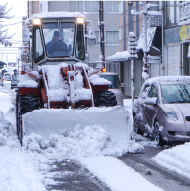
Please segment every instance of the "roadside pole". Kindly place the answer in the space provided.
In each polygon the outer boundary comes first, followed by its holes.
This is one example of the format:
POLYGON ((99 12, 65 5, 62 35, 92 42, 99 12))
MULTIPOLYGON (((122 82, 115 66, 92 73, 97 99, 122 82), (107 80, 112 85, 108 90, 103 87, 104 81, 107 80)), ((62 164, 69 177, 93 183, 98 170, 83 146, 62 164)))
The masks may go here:
POLYGON ((142 77, 144 78, 142 79, 146 79, 149 78, 148 69, 147 64, 148 66, 147 61, 148 63, 147 58, 147 53, 148 55, 147 50, 147 2, 145 1, 143 1, 143 23, 144 27, 143 25, 144 32, 143 30, 144 36, 144 53, 143 64, 144 62, 142 77))
POLYGON ((103 65, 104 69, 105 67, 105 48, 104 33, 104 9, 103 5, 104 3, 103 1, 99 1, 99 36, 100 52, 100 60, 102 61, 103 65))
POLYGON ((134 85, 134 59, 139 57, 137 56, 137 52, 136 48, 137 44, 136 36, 134 32, 129 32, 129 36, 128 47, 129 53, 131 54, 130 59, 131 57, 131 96, 132 104, 133 106, 134 98, 134 88, 135 90, 134 85))

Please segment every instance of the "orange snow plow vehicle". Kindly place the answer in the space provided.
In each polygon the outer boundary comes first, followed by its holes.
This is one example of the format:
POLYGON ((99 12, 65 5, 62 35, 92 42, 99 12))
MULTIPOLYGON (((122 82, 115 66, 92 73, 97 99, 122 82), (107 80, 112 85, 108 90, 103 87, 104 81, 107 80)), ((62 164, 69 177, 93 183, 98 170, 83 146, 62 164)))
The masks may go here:
MULTIPOLYGON (((17 131, 18 137, 22 144, 23 135, 28 135, 31 133, 35 133, 39 134, 43 137, 48 138, 48 134, 57 133, 61 133, 64 128, 70 127, 72 122, 74 127, 75 125, 85 121, 88 117, 88 112, 80 112, 89 108, 95 108, 104 106, 108 107, 116 106, 117 104, 116 98, 113 92, 107 90, 111 82, 98 76, 97 73, 102 70, 102 68, 94 69, 87 65, 85 55, 85 23, 84 16, 79 13, 50 12, 48 13, 35 14, 28 21, 32 37, 31 48, 31 64, 23 64, 21 73, 18 77, 18 89, 16 102, 17 110, 17 131), (81 121, 75 121, 75 113, 77 116, 81 115, 81 121)), ((108 122, 101 122, 104 118, 104 113, 103 111, 93 123, 101 123, 105 124, 108 122)), ((94 109, 92 118, 96 118, 96 112, 94 109)), ((121 111, 117 114, 121 116, 121 111)), ((88 125, 89 121, 83 125, 88 125)))

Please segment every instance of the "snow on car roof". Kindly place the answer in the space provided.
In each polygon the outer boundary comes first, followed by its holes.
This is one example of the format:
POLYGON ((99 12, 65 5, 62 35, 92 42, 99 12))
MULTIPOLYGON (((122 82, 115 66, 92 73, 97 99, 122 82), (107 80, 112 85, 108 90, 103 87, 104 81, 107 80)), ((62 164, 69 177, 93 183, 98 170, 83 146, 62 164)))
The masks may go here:
POLYGON ((44 13, 34 14, 33 14, 31 18, 33 19, 36 18, 55 18, 70 17, 83 17, 83 18, 85 17, 84 14, 83 14, 79 12, 42 12, 44 13))
POLYGON ((181 81, 185 81, 190 83, 190 76, 157 76, 159 77, 155 77, 147 79, 144 83, 141 88, 141 89, 140 93, 141 92, 144 90, 145 86, 150 85, 155 83, 159 84, 164 83, 177 82, 181 81))
POLYGON ((190 83, 190 76, 158 76, 160 77, 156 77, 150 78, 145 81, 147 83, 145 84, 159 83, 166 82, 181 81, 189 81, 190 83))

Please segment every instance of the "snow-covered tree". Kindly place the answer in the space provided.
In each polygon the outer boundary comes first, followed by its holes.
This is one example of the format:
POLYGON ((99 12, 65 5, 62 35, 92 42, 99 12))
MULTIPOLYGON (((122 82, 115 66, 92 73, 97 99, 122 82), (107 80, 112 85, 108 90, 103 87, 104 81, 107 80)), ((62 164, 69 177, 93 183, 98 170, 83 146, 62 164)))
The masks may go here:
POLYGON ((6 22, 3 20, 8 19, 14 17, 9 15, 10 8, 7 12, 6 8, 7 4, 3 5, 0 4, 0 38, 0 43, 4 44, 6 46, 10 45, 11 47, 12 43, 12 42, 8 40, 14 35, 10 36, 9 36, 7 32, 8 30, 9 29, 3 30, 2 28, 6 25, 1 24, 1 23, 6 22))

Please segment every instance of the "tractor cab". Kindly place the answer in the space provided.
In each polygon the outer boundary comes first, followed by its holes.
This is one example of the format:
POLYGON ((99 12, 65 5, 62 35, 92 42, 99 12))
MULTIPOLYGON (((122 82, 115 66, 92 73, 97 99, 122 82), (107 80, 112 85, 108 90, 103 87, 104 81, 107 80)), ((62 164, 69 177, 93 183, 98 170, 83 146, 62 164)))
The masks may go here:
POLYGON ((81 14, 77 16, 70 14, 65 17, 64 13, 60 14, 56 13, 49 13, 48 15, 38 14, 33 15, 32 20, 32 52, 33 68, 38 65, 51 65, 58 64, 61 62, 67 61, 67 63, 73 64, 77 62, 84 62, 85 58, 84 35, 84 19, 81 14))

